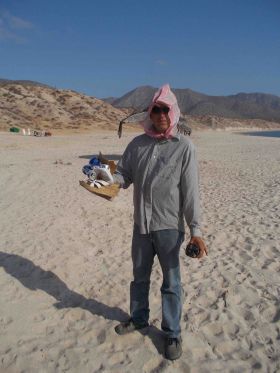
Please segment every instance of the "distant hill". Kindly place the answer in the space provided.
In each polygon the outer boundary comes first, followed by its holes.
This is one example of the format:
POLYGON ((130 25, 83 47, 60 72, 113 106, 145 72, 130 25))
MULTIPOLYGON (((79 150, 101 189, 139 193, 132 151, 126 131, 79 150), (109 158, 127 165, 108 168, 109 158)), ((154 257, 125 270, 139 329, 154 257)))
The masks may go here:
POLYGON ((101 100, 110 104, 116 100, 118 98, 114 97, 108 97, 106 98, 101 98, 101 100))
MULTIPOLYGON (((183 114, 194 115, 209 115, 220 116, 228 118, 250 119, 254 118, 280 122, 280 97, 271 94, 255 93, 239 93, 235 95, 225 96, 212 96, 196 92, 189 89, 173 89, 178 101, 180 109, 183 114)), ((147 107, 157 89, 150 86, 140 86, 119 98, 109 101, 114 106, 120 108, 133 108, 141 110, 147 107)))
POLYGON ((13 126, 37 129, 41 129, 50 130, 54 129, 63 130, 67 129, 77 131, 81 130, 102 129, 117 129, 120 120, 127 115, 126 112, 112 106, 99 99, 81 94, 71 90, 66 90, 56 89, 37 82, 27 81, 13 81, 2 79, 0 81, 0 130, 6 130, 13 126))

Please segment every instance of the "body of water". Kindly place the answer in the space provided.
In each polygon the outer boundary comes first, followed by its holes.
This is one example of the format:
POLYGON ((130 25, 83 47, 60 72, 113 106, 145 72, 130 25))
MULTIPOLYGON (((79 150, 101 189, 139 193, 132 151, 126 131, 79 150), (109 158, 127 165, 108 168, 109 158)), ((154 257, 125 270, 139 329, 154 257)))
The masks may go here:
POLYGON ((243 135, 252 136, 269 137, 276 137, 280 138, 280 130, 275 130, 271 131, 262 131, 246 132, 242 133, 243 135))

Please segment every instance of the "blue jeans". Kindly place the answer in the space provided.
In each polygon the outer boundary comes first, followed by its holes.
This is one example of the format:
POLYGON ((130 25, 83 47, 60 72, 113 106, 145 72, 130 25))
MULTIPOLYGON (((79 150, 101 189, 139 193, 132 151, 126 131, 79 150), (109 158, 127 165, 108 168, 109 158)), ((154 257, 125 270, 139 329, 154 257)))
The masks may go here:
POLYGON ((162 322, 161 327, 168 337, 179 337, 181 332, 180 324, 182 304, 181 299, 181 283, 179 257, 179 250, 181 245, 184 240, 184 233, 174 229, 168 229, 150 232, 149 234, 140 234, 138 226, 135 223, 133 232, 132 247, 133 275, 135 279, 131 282, 130 289, 130 311, 133 322, 142 324, 148 322, 149 316, 149 299, 150 277, 154 260, 154 256, 157 255, 160 263, 163 275, 163 280, 161 288, 162 302, 162 322))

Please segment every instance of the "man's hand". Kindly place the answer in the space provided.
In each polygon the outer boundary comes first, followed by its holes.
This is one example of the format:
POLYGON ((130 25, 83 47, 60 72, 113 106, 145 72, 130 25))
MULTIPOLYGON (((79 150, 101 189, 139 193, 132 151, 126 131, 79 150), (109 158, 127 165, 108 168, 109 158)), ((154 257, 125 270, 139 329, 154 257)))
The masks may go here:
POLYGON ((204 254, 208 255, 208 251, 206 246, 204 242, 201 237, 199 237, 193 236, 190 241, 189 243, 195 244, 199 247, 200 251, 200 253, 197 257, 197 259, 203 258, 204 254))

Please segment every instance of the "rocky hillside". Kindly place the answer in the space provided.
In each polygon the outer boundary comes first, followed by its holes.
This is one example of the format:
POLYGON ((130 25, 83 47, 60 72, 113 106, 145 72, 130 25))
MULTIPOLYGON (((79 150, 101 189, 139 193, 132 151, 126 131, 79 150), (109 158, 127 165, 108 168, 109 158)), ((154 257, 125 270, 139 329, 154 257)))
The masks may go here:
POLYGON ((54 130, 66 130, 117 129, 119 121, 126 115, 125 111, 112 107, 110 104, 96 98, 88 96, 69 90, 62 90, 53 88, 39 83, 26 81, 18 81, 14 82, 6 80, 0 80, 0 130, 6 130, 13 126, 24 128, 29 127, 35 129, 54 130))
MULTIPOLYGON (((250 119, 259 119, 280 122, 280 97, 274 95, 259 93, 240 93, 235 95, 225 96, 211 96, 196 92, 189 89, 173 89, 178 101, 182 113, 198 116, 204 115, 217 116, 229 118, 250 119)), ((148 106, 156 90, 157 89, 149 86, 143 86, 135 89, 129 92, 120 98, 113 100, 110 97, 110 103, 114 106, 120 108, 131 108, 143 109, 148 106)))
MULTIPOLYGON (((7 130, 11 127, 17 127, 53 131, 65 131, 69 130, 77 132, 96 130, 117 130, 119 121, 133 111, 131 107, 147 107, 156 88, 147 87, 140 88, 126 95, 126 98, 116 100, 111 98, 116 106, 120 105, 121 109, 113 106, 109 103, 99 99, 81 94, 74 91, 57 89, 37 82, 27 81, 12 81, 0 79, 0 130, 7 130)), ((235 117, 230 119, 220 115, 198 115, 194 108, 197 101, 201 99, 204 95, 188 90, 190 94, 187 96, 177 90, 176 92, 180 105, 192 105, 194 115, 184 115, 189 126, 193 129, 224 129, 249 128, 280 128, 280 122, 265 121, 264 119, 242 119, 235 117)), ((124 132, 128 129, 142 129, 136 124, 124 124, 124 132)), ((246 105, 241 99, 240 105, 246 105)), ((277 111, 277 101, 274 106, 277 111)), ((206 107, 206 103, 199 106, 206 107)))

